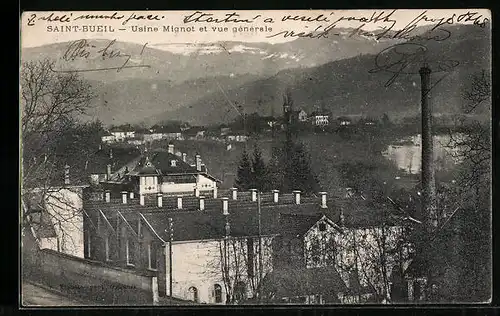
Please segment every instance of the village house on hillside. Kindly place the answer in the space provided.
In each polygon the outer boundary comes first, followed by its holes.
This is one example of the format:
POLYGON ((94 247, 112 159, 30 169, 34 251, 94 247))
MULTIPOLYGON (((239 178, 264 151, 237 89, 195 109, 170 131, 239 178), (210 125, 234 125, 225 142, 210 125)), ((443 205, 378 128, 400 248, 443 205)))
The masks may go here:
POLYGON ((317 126, 326 126, 330 124, 330 114, 326 112, 314 112, 310 114, 310 118, 312 125, 317 126))
POLYGON ((352 119, 346 116, 342 116, 337 118, 338 125, 343 126, 348 126, 352 124, 352 119))
POLYGON ((372 118, 366 117, 367 118, 362 118, 358 121, 358 125, 360 125, 370 127, 376 126, 378 123, 378 121, 372 118))
POLYGON ((109 131, 114 137, 116 142, 124 141, 125 139, 132 138, 135 136, 135 130, 132 126, 128 125, 124 125, 120 126, 113 126, 109 131))
POLYGON ((106 143, 108 144, 116 142, 116 140, 115 136, 108 131, 105 131, 101 137, 101 141, 102 143, 106 143))
POLYGON ((193 126, 195 127, 190 127, 190 128, 183 131, 184 138, 187 139, 203 139, 205 136, 206 130, 204 127, 200 126, 193 126))

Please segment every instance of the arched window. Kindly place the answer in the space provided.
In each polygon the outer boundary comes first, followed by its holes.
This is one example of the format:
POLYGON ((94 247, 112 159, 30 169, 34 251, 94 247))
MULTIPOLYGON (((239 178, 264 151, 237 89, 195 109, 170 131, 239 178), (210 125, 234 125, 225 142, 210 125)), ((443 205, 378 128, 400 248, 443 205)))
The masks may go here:
POLYGON ((192 301, 197 302, 198 302, 198 289, 195 287, 193 286, 189 288, 189 292, 191 296, 192 301))
POLYGON ((221 285, 217 284, 215 284, 214 287, 214 289, 215 303, 221 303, 222 301, 222 289, 221 285))

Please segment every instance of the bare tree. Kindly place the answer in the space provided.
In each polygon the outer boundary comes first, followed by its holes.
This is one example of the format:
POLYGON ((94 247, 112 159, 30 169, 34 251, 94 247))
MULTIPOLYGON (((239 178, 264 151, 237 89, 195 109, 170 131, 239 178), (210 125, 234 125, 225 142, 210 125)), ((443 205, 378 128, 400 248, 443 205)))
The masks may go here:
MULTIPOLYGON (((357 282, 359 286, 367 288, 369 292, 374 294, 377 302, 391 302, 391 281, 393 273, 397 273, 403 270, 404 266, 409 263, 411 244, 406 238, 407 232, 405 226, 396 226, 383 224, 379 226, 367 228, 346 229, 336 242, 337 246, 337 251, 336 266, 341 275, 348 276, 350 283, 357 282)), ((360 294, 357 300, 362 299, 360 294)))
POLYGON ((260 254, 257 246, 257 242, 250 242, 253 238, 247 238, 227 237, 218 241, 216 249, 211 255, 211 259, 207 265, 207 274, 213 278, 222 280, 226 294, 226 304, 237 304, 245 300, 248 289, 253 299, 259 298, 259 293, 262 282, 266 275, 271 269, 271 240, 268 238, 263 238, 263 245, 262 250, 263 260, 262 273, 260 273, 258 262, 260 254))
MULTIPOLYGON (((462 188, 464 193, 473 192, 478 196, 481 189, 487 188, 489 191, 489 185, 491 169, 491 138, 490 134, 491 128, 476 120, 468 121, 464 118, 459 118, 455 124, 460 133, 450 132, 450 140, 447 146, 453 148, 452 155, 456 160, 462 162, 462 171, 458 180, 458 185, 462 188)), ((463 96, 465 102, 463 106, 463 112, 468 115, 484 113, 489 113, 491 108, 491 82, 489 74, 484 70, 480 73, 472 75, 469 87, 464 91, 463 96)))
POLYGON ((305 244, 306 264, 308 268, 326 267, 330 266, 335 268, 347 283, 351 293, 343 297, 343 302, 362 302, 368 299, 365 294, 372 294, 377 302, 391 302, 391 284, 393 273, 398 273, 405 268, 409 261, 411 242, 407 239, 408 234, 407 227, 403 225, 393 225, 384 222, 379 224, 365 227, 345 227, 328 229, 323 233, 311 234, 305 244))
POLYGON ((60 156, 61 146, 64 146, 63 138, 76 129, 79 115, 84 114, 89 107, 94 96, 90 84, 80 78, 79 73, 60 73, 54 72, 54 62, 48 59, 38 61, 22 62, 20 75, 21 139, 21 196, 23 225, 30 225, 30 221, 40 217, 30 216, 34 213, 38 213, 43 210, 52 217, 55 223, 70 222, 76 216, 81 216, 81 212, 70 212, 79 208, 75 203, 75 194, 81 194, 81 190, 69 187, 68 181, 64 181, 63 165, 67 163, 60 156))

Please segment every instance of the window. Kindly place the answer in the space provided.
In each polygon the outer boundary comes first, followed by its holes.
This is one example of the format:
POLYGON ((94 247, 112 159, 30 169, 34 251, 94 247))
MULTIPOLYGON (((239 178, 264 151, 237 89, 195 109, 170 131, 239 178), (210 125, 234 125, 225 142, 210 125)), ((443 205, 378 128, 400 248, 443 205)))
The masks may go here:
POLYGON ((326 224, 324 223, 319 223, 319 231, 326 231, 326 224))
POLYGON ((247 273, 248 277, 252 278, 254 275, 254 242, 252 238, 248 238, 247 241, 247 273))
POLYGON ((134 241, 130 239, 126 239, 126 245, 125 243, 126 249, 126 261, 127 265, 134 265, 135 261, 134 251, 135 247, 135 245, 134 241))
POLYGON ((195 287, 193 286, 189 288, 189 292, 191 297, 191 300, 195 302, 198 302, 198 289, 195 287))
POLYGON ((154 185, 154 177, 146 177, 145 180, 145 184, 146 186, 150 186, 154 185))
POLYGON ((215 304, 216 303, 222 303, 222 289, 221 285, 217 284, 215 284, 214 287, 215 304))
POLYGON ((148 246, 148 265, 149 269, 157 269, 157 254, 156 249, 152 243, 149 243, 148 246))

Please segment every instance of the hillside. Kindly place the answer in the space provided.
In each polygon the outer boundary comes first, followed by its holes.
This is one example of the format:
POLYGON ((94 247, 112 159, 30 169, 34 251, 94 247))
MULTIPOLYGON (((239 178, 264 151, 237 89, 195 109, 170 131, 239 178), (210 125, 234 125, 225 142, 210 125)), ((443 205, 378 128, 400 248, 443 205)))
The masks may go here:
MULTIPOLYGON (((238 113, 233 107, 242 107, 246 113, 258 112, 264 115, 281 112, 282 94, 286 88, 291 89, 296 106, 309 111, 322 106, 331 110, 334 115, 348 114, 355 115, 379 115, 386 112, 392 116, 413 115, 418 111, 419 95, 419 75, 402 75, 389 87, 383 87, 391 74, 385 72, 369 73, 374 67, 374 58, 377 53, 401 40, 377 40, 362 36, 349 36, 350 30, 339 30, 339 35, 323 40, 299 39, 280 44, 228 42, 199 45, 182 43, 148 45, 141 56, 142 45, 119 42, 114 43, 115 48, 132 55, 131 65, 148 64, 151 68, 131 68, 120 72, 110 71, 85 72, 81 75, 93 83, 97 96, 90 117, 98 117, 106 124, 137 123, 144 122, 149 125, 167 119, 182 120, 204 125, 232 120, 238 113)), ((489 69, 490 44, 488 38, 488 29, 471 26, 450 27, 453 36, 445 41, 427 43, 430 58, 442 60, 454 59, 460 61, 460 66, 454 69, 433 92, 436 111, 449 113, 458 110, 461 101, 460 94, 463 84, 470 73, 482 69, 489 69)), ((58 67, 80 68, 99 67, 108 65, 99 58, 65 64, 60 61, 69 43, 60 43, 22 49, 22 61, 39 59, 49 57, 59 61, 58 67)), ((110 42, 103 40, 88 41, 97 48, 110 42)), ((413 33, 423 33, 424 28, 413 33)))
MULTIPOLYGON (((150 122, 156 121, 156 116, 163 113, 162 118, 170 117, 169 113, 183 107, 189 113, 193 104, 210 94, 221 93, 219 86, 224 90, 236 90, 249 82, 272 76, 285 69, 299 68, 303 69, 354 56, 360 52, 377 52, 395 41, 378 41, 357 36, 350 37, 346 35, 348 31, 344 29, 342 36, 330 41, 310 41, 306 39, 299 39, 280 44, 229 42, 206 44, 189 44, 185 43, 167 44, 149 44, 142 53, 142 45, 115 41, 113 48, 131 56, 129 65, 150 65, 150 68, 131 68, 120 71, 112 70, 80 73, 84 78, 92 82, 98 96, 94 103, 94 110, 89 113, 91 117, 98 117, 106 124, 127 122, 134 123, 143 121, 150 122)), ((70 43, 58 43, 38 47, 21 49, 22 61, 37 60, 48 58, 55 60, 57 69, 90 69, 121 65, 124 60, 104 61, 97 55, 90 58, 66 62, 61 59, 70 43)), ((99 48, 109 44, 108 40, 88 40, 88 44, 99 48)))
MULTIPOLYGON (((225 92, 232 102, 243 105, 246 113, 258 112, 269 116, 273 107, 276 113, 281 113, 282 95, 287 87, 291 90, 295 107, 311 111, 322 106, 330 110, 333 115, 360 114, 376 116, 389 113, 391 117, 413 115, 419 111, 420 95, 420 79, 417 71, 422 64, 421 60, 408 66, 405 71, 413 74, 402 74, 388 87, 383 86, 393 74, 383 71, 371 73, 369 71, 375 68, 375 54, 363 54, 352 58, 335 61, 316 67, 284 70, 271 77, 250 82, 225 92)), ((431 81, 436 82, 443 78, 433 89, 431 94, 435 113, 458 113, 462 102, 462 92, 471 74, 491 67, 490 58, 490 44, 487 30, 471 26, 451 27, 452 35, 447 41, 426 43, 427 50, 426 57, 434 71, 431 81), (438 71, 444 66, 444 62, 456 61, 460 64, 450 71, 438 71)), ((187 106, 165 114, 173 118, 189 121, 198 124, 207 124, 218 122, 223 117, 228 121, 238 114, 231 110, 226 97, 218 91, 187 106)))

